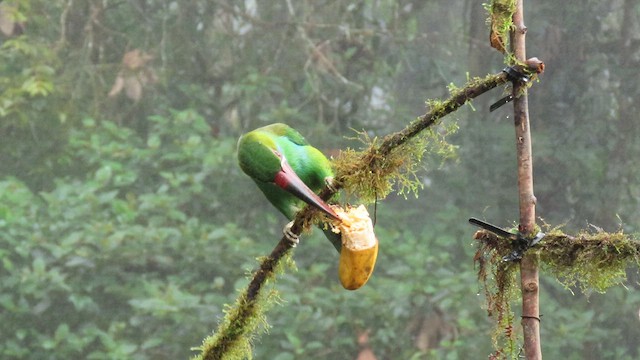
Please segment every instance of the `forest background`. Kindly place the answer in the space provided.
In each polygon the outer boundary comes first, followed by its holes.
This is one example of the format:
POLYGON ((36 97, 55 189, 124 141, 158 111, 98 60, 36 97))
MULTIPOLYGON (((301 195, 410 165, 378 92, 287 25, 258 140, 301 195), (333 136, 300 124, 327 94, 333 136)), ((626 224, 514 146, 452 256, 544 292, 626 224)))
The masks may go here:
MULTIPOLYGON (((270 206, 236 164, 235 147, 239 134, 272 122, 288 122, 328 155, 359 145, 354 129, 378 137, 399 129, 425 111, 425 99, 447 97, 449 84, 461 85, 470 77, 501 71, 504 57, 488 46, 487 13, 479 1, 281 1, 26 0, 0 2, 0 313, 2 358, 185 359, 218 324, 226 304, 233 302, 259 257, 268 254, 278 240, 285 219, 270 206)), ((455 158, 429 156, 419 174, 424 186, 418 197, 395 194, 376 205, 376 232, 380 240, 380 254, 374 275, 366 286, 355 292, 344 291, 337 280, 337 254, 319 232, 304 237, 293 255, 298 271, 287 271, 274 287, 282 300, 268 314, 268 331, 254 341, 256 359, 354 359, 359 350, 358 336, 368 332, 368 344, 379 359, 458 359, 491 354, 493 323, 485 311, 482 285, 477 281, 470 215, 511 227, 518 218, 513 131, 510 105, 489 114, 487 106, 504 95, 497 89, 446 118, 440 130, 457 149, 455 158)), ((640 94, 640 0, 593 1, 572 2, 525 2, 528 54, 546 61, 546 71, 529 94, 538 216, 570 232, 593 225, 611 231, 638 232, 640 188, 638 105, 640 94)), ((640 356, 638 269, 630 268, 626 284, 601 294, 566 288, 541 274, 542 352, 549 359, 634 359, 640 356)))

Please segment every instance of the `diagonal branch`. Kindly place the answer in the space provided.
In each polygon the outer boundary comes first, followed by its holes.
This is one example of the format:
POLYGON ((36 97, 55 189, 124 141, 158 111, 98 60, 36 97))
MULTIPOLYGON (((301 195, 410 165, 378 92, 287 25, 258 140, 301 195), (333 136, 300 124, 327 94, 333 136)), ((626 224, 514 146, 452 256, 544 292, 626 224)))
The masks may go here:
MULTIPOLYGON (((291 250, 291 242, 283 237, 269 256, 262 259, 259 268, 254 273, 250 283, 240 296, 234 308, 227 312, 226 318, 215 334, 209 336, 205 339, 201 348, 201 354, 196 358, 205 360, 221 359, 236 346, 243 346, 246 339, 256 327, 256 319, 262 317, 263 309, 259 304, 264 286, 269 280, 275 278, 275 272, 281 262, 291 250)), ((438 123, 439 119, 455 111, 469 101, 496 87, 511 81, 508 75, 504 71, 481 79, 474 79, 470 81, 463 87, 453 92, 449 98, 442 102, 432 104, 428 112, 419 117, 405 128, 398 132, 386 136, 378 146, 372 146, 367 152, 376 154, 375 158, 384 157, 416 136, 422 131, 438 123)), ((316 212, 307 206, 296 215, 291 231, 298 235, 313 222, 313 217, 316 212)), ((337 182, 331 190, 328 186, 321 191, 320 197, 325 200, 329 199, 341 188, 340 181, 347 174, 338 172, 336 176, 337 182)), ((524 66, 523 71, 531 73, 540 73, 544 69, 542 62, 536 59, 531 59, 524 66)), ((364 166, 375 166, 375 164, 364 164, 364 166)))

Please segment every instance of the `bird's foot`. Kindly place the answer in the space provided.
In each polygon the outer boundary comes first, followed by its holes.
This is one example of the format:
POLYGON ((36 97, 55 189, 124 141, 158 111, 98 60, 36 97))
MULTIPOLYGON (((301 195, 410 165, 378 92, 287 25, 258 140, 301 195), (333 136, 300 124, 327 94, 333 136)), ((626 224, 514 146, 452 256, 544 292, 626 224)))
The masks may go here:
POLYGON ((285 238, 289 243, 291 247, 295 247, 298 245, 299 241, 299 236, 296 234, 291 230, 294 223, 294 221, 292 221, 285 225, 285 226, 283 230, 283 234, 285 238))
POLYGON ((336 193, 338 190, 336 186, 336 183, 333 177, 331 176, 324 178, 325 182, 325 184, 328 189, 331 190, 332 193, 336 193))

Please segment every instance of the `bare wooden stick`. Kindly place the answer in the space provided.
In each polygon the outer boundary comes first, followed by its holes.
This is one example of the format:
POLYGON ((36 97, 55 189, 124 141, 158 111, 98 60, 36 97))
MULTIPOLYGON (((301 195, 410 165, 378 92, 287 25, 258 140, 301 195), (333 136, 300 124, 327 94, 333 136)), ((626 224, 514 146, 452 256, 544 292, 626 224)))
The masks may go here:
MULTIPOLYGON (((524 234, 532 234, 535 229, 535 208, 536 200, 533 190, 533 172, 531 138, 528 109, 528 101, 524 82, 514 82, 513 90, 514 102, 514 116, 518 172, 519 206, 520 217, 519 222, 519 231, 524 234)), ((537 260, 535 254, 525 254, 521 261, 520 266, 522 297, 522 320, 525 356, 529 360, 542 360, 540 337, 539 298, 539 280, 537 260)), ((526 28, 524 24, 523 0, 517 0, 515 12, 513 16, 514 28, 511 33, 511 44, 516 60, 524 62, 526 58, 525 42, 526 28)))

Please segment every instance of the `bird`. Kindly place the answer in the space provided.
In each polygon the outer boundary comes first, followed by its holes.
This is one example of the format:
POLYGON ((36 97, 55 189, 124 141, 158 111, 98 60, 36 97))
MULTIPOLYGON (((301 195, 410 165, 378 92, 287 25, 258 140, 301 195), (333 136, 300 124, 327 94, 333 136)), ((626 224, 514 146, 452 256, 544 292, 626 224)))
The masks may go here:
MULTIPOLYGON (((317 195, 322 188, 333 184, 333 173, 330 162, 322 152, 309 144, 298 131, 283 123, 275 123, 250 131, 239 138, 237 149, 239 167, 253 180, 271 204, 291 221, 305 203, 323 212, 333 219, 340 220, 340 218, 330 206, 317 195)), ((329 229, 323 229, 324 233, 339 253, 342 247, 340 236, 329 229)), ((299 239, 290 230, 293 222, 289 222, 283 231, 286 237, 295 246, 299 239)))

